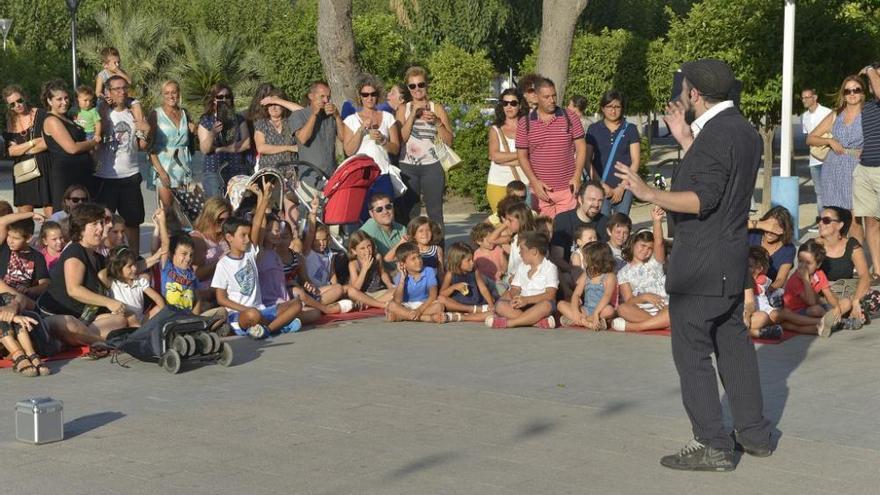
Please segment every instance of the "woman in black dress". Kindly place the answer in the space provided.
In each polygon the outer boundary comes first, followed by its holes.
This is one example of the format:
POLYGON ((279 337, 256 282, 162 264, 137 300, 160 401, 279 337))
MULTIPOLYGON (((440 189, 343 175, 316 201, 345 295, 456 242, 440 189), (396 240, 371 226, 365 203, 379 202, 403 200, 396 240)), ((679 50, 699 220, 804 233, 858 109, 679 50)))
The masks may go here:
POLYGON ((42 135, 42 125, 46 115, 44 111, 31 107, 21 87, 16 85, 9 85, 3 89, 2 95, 8 109, 5 130, 3 136, 9 157, 16 163, 33 158, 36 160, 41 176, 16 185, 13 179, 14 204, 20 212, 33 211, 34 207, 44 207, 44 217, 52 214, 51 199, 49 187, 50 163, 46 145, 42 135))
POLYGON ((70 96, 63 80, 55 80, 43 84, 42 100, 49 112, 43 124, 43 134, 51 161, 49 180, 49 186, 53 207, 60 210, 63 206, 64 191, 71 185, 80 184, 92 189, 95 164, 90 152, 96 149, 100 142, 101 137, 97 136, 92 140, 87 140, 85 130, 68 118, 66 114, 70 106, 70 96))

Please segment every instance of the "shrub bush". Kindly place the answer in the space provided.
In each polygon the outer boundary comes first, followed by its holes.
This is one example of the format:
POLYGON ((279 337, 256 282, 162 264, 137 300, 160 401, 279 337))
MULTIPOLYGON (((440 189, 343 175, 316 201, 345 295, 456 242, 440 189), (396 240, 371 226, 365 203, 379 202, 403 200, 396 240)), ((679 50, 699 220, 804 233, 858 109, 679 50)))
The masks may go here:
POLYGON ((472 199, 477 210, 482 211, 488 210, 488 203, 486 199, 486 184, 489 167, 488 148, 488 126, 490 121, 480 113, 480 107, 455 106, 449 109, 450 119, 455 130, 455 139, 453 147, 462 160, 459 166, 451 171, 447 180, 447 187, 449 191, 457 195, 472 199))
POLYGON ((373 14, 359 15, 353 19, 353 28, 358 62, 362 70, 375 75, 384 81, 387 85, 401 80, 408 54, 408 48, 405 42, 404 37, 395 17, 390 14, 373 14))
POLYGON ((495 74, 494 70, 485 51, 481 50, 474 53, 470 53, 450 43, 446 42, 428 58, 427 67, 429 72, 431 86, 430 97, 446 104, 459 103, 469 104, 482 102, 490 93, 490 83, 495 74))

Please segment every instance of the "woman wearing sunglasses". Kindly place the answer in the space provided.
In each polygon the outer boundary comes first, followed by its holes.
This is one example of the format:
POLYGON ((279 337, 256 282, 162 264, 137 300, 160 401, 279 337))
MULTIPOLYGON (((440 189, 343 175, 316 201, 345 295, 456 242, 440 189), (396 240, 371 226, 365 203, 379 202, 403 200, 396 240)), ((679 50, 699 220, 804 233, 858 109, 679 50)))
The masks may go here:
POLYGON ((404 148, 399 164, 408 190, 401 198, 401 206, 398 219, 403 224, 420 214, 420 203, 423 195, 429 219, 435 220, 443 229, 443 197, 446 179, 435 148, 438 139, 451 147, 454 137, 448 115, 441 103, 428 100, 427 73, 422 67, 414 66, 407 70, 405 78, 412 100, 397 109, 397 120, 401 127, 401 138, 404 148))
POLYGON ((52 214, 49 218, 50 221, 58 222, 61 223, 64 219, 68 218, 70 213, 73 208, 80 204, 90 202, 90 194, 87 188, 78 184, 73 184, 64 191, 62 208, 52 214))
POLYGON ((240 174, 250 175, 251 171, 245 157, 245 152, 251 148, 251 137, 244 117, 235 111, 233 91, 227 84, 217 83, 211 89, 204 102, 204 113, 200 118, 198 130, 199 147, 204 156, 203 187, 206 197, 222 196, 225 191, 225 181, 221 175, 228 178, 240 174))
POLYGON ((31 212, 35 206, 44 207, 44 216, 49 216, 52 212, 49 184, 49 158, 46 145, 42 135, 42 130, 45 113, 29 105, 25 94, 20 86, 10 85, 3 89, 2 96, 8 109, 5 130, 3 137, 7 147, 7 152, 14 164, 34 158, 41 176, 18 184, 13 181, 13 202, 20 212, 31 212))
MULTIPOLYGON (((820 122, 808 136, 806 141, 809 146, 831 146, 823 164, 821 174, 820 187, 822 194, 823 207, 832 206, 843 208, 851 212, 853 207, 853 193, 854 171, 858 164, 863 142, 862 127, 862 109, 865 99, 865 87, 863 81, 857 76, 848 76, 843 82, 838 93, 837 105, 833 112, 820 122), (831 133, 832 137, 821 137, 827 133, 831 133)), ((852 235, 862 242, 864 233, 858 223, 852 223, 852 235)), ((875 267, 880 267, 878 262, 875 267)))
POLYGON ((749 238, 749 246, 762 246, 770 256, 770 265, 767 271, 767 277, 772 281, 768 292, 783 288, 795 261, 796 255, 796 248, 793 243, 794 229, 792 216, 784 206, 774 206, 758 220, 748 220, 749 238))
POLYGON ((488 202, 493 213, 497 213, 497 203, 507 195, 506 185, 518 179, 528 186, 528 178, 519 165, 515 145, 515 140, 517 125, 519 118, 526 115, 528 107, 522 95, 516 88, 510 88, 503 91, 495 108, 495 116, 493 124, 488 132, 489 154, 491 162, 487 178, 487 188, 486 193, 488 202))
POLYGON ((866 321, 862 307, 858 302, 870 291, 871 279, 864 250, 858 240, 847 235, 854 219, 848 210, 837 207, 825 207, 817 219, 819 237, 815 240, 824 247, 826 255, 820 267, 831 283, 831 289, 838 298, 844 297, 851 298, 854 303, 849 318, 842 321, 844 329, 857 329, 866 321))
POLYGON ((399 133, 394 116, 378 109, 378 105, 382 98, 382 87, 375 76, 366 74, 357 82, 357 90, 359 95, 360 111, 345 118, 342 133, 343 147, 346 155, 362 154, 370 156, 379 166, 383 174, 388 173, 390 164, 389 156, 398 154, 399 148, 399 133))

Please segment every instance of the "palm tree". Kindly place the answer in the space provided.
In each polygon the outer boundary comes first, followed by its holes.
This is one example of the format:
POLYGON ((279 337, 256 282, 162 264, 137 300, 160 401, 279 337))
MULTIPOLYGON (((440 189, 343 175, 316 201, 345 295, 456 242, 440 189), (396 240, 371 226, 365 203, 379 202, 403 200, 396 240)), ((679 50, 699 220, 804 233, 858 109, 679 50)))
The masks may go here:
POLYGON ((260 56, 257 50, 247 48, 241 40, 234 35, 215 32, 204 28, 199 28, 190 36, 183 34, 177 38, 182 48, 174 66, 170 67, 169 74, 181 84, 181 98, 186 106, 199 113, 204 99, 213 85, 222 82, 232 87, 236 97, 236 106, 240 109, 246 107, 258 84, 258 69, 261 65, 260 56))
MULTIPOLYGON (((99 52, 105 47, 114 47, 119 51, 123 69, 132 77, 132 95, 141 99, 146 109, 151 106, 154 94, 151 89, 158 85, 171 51, 170 30, 166 21, 157 16, 149 14, 137 8, 135 3, 122 2, 119 6, 108 11, 99 11, 94 15, 98 30, 97 34, 83 39, 77 47, 82 61, 96 73, 101 70, 102 62, 99 52)), ((90 77, 83 80, 90 81, 90 77)))

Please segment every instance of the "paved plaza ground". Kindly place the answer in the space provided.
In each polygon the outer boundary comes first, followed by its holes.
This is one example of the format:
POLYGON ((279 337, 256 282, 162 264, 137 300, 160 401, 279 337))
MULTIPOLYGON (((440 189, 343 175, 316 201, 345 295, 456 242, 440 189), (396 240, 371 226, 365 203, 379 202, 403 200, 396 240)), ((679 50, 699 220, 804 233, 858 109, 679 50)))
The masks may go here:
MULTIPOLYGON (((192 493, 391 494, 450 493, 473 494, 586 494, 691 493, 710 488, 715 493, 830 494, 876 494, 880 485, 880 389, 877 360, 880 351, 880 322, 856 332, 838 332, 828 340, 805 336, 758 348, 766 413, 775 425, 778 450, 770 459, 744 458, 734 474, 677 473, 659 466, 658 458, 683 446, 691 438, 667 337, 539 329, 490 330, 476 324, 388 324, 376 318, 314 329, 261 342, 233 339, 236 359, 232 367, 206 366, 171 376, 152 364, 129 362, 125 368, 109 362, 76 360, 52 363, 55 376, 33 380, 0 369, 0 481, 3 493, 122 494, 192 493), (47 395, 65 402, 65 441, 35 447, 15 442, 13 406, 17 400, 47 395)), ((450 239, 462 237, 481 216, 462 210, 449 215, 450 239)), ((0 166, 0 197, 11 199, 8 165, 0 166)), ((636 223, 648 221, 648 206, 640 205, 632 211, 636 223)), ((805 200, 800 218, 809 218, 815 206, 805 200)))
POLYGON ((877 381, 880 324, 822 339, 804 336, 758 348, 767 414, 777 428, 778 452, 766 459, 745 457, 734 474, 678 473, 660 467, 658 457, 681 447, 689 438, 689 424, 683 412, 668 337, 537 329, 491 330, 478 325, 388 324, 377 318, 283 336, 264 342, 236 339, 234 367, 206 366, 171 376, 152 364, 131 362, 126 369, 110 362, 76 360, 52 364, 57 375, 35 380, 0 372, 0 473, 4 493, 125 494, 186 493, 259 493, 344 494, 348 493, 575 494, 687 493, 710 487, 716 493, 831 494, 876 494, 880 481, 880 386, 877 381), (66 441, 34 447, 14 441, 13 404, 19 399, 45 395, 65 401, 66 441))

